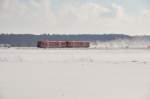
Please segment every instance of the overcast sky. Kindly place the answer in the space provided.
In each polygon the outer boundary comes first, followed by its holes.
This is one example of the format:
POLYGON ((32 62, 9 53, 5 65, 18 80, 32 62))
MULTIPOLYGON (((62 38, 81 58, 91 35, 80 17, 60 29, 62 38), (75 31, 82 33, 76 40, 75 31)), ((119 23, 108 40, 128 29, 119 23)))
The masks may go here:
POLYGON ((55 33, 64 34, 88 34, 88 33, 92 34, 115 33, 119 33, 134 35, 149 35, 150 33, 150 0, 0 0, 0 32, 3 33, 31 33, 35 34, 48 33, 57 34, 55 33))

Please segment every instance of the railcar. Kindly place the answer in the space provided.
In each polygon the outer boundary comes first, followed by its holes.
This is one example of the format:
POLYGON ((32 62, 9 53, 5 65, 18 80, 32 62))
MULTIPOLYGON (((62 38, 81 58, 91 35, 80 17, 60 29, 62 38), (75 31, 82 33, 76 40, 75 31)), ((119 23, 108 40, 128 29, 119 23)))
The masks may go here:
POLYGON ((48 40, 44 40, 42 41, 38 41, 37 46, 37 47, 42 48, 86 48, 90 46, 90 43, 87 41, 54 41, 48 40))
POLYGON ((89 47, 89 42, 85 41, 71 41, 67 42, 67 47, 72 48, 84 48, 89 47))

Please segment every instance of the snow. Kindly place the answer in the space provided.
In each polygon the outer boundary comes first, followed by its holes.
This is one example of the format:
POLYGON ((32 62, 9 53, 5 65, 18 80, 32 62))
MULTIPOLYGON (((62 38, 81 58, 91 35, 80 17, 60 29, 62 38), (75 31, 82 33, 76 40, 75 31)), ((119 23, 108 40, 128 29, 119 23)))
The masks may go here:
POLYGON ((141 39, 142 40, 138 39, 137 40, 135 39, 131 40, 127 39, 124 40, 120 39, 115 39, 117 40, 108 41, 104 42, 100 41, 91 42, 91 48, 95 48, 108 49, 147 49, 148 48, 149 50, 150 46, 150 41, 149 40, 141 39))
POLYGON ((125 49, 127 50, 121 49, 108 50, 92 49, 54 49, 18 48, 1 48, 0 51, 0 99, 149 99, 150 97, 150 50, 146 49, 125 49))

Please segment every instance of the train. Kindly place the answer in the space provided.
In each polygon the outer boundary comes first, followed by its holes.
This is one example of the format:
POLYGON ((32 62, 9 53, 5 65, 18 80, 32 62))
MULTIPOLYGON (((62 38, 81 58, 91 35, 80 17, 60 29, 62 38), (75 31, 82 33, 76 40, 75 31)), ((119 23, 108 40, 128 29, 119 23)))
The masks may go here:
POLYGON ((90 42, 88 41, 59 41, 45 40, 41 40, 43 41, 38 41, 37 43, 37 47, 40 48, 86 48, 90 47, 90 42))

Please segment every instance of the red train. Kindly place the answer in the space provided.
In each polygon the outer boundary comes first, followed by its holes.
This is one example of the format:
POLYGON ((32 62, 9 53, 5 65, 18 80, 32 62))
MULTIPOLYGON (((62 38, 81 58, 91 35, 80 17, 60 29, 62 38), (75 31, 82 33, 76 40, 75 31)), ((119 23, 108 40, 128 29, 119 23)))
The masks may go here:
POLYGON ((88 48, 90 46, 90 42, 86 41, 54 41, 48 40, 44 40, 42 41, 38 41, 37 46, 37 47, 42 48, 88 48))

